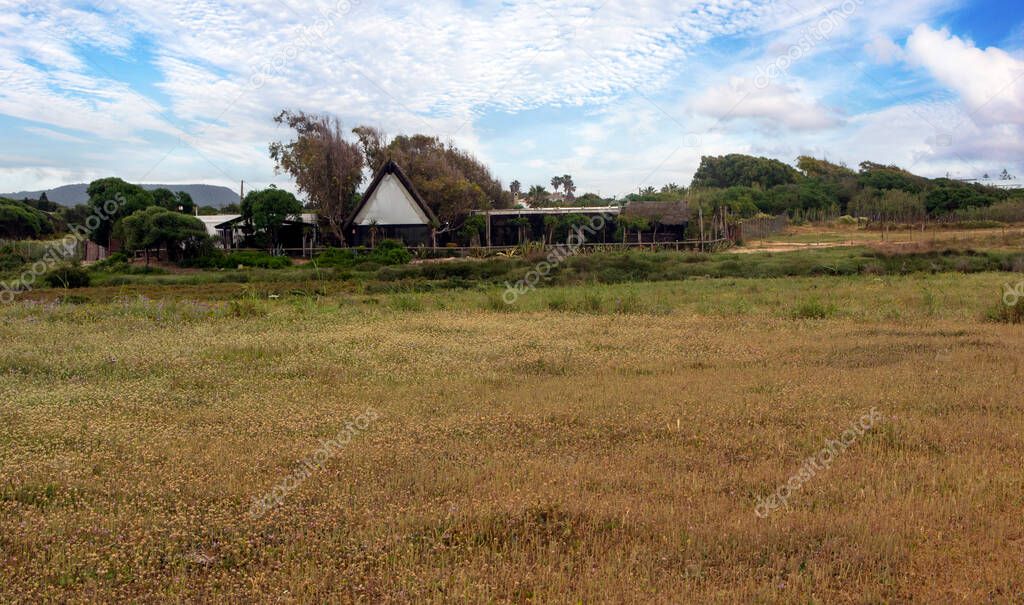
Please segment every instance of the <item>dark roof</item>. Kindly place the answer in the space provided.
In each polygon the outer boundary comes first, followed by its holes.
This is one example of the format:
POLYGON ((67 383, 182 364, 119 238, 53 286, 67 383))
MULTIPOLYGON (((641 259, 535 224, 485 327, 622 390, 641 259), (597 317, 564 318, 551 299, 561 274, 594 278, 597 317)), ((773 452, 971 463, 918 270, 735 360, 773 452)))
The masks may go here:
MULTIPOLYGON (((214 229, 220 230, 232 228, 237 225, 246 223, 246 220, 244 216, 238 216, 234 218, 214 226, 214 229)), ((316 226, 316 222, 307 222, 304 217, 303 214, 290 216, 282 222, 283 224, 290 225, 305 225, 316 226), (299 218, 296 221, 296 216, 299 218)))
POLYGON ((409 192, 413 199, 432 223, 437 223, 438 219, 420 195, 413 184, 394 160, 388 160, 386 164, 379 170, 364 194, 358 206, 352 211, 343 228, 348 230, 354 220, 367 204, 385 176, 389 174, 394 174, 409 192))
POLYGON ((685 201, 670 202, 656 201, 635 201, 629 203, 623 210, 621 215, 625 217, 640 217, 669 226, 687 224, 692 214, 688 205, 685 201))

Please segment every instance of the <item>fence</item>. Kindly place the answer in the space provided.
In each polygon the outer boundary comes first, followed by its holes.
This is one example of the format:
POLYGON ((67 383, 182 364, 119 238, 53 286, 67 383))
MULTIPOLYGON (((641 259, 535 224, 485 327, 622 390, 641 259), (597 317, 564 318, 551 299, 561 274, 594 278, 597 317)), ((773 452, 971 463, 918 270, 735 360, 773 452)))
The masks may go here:
POLYGON ((775 217, 765 217, 745 220, 740 225, 740 231, 737 235, 737 239, 741 241, 746 240, 755 240, 764 239, 782 232, 789 226, 790 221, 787 215, 783 214, 775 217))
MULTIPOLYGON (((716 251, 730 247, 734 242, 726 238, 715 239, 643 242, 583 243, 573 247, 584 252, 628 250, 674 250, 678 251, 689 250, 716 251)), ((525 244, 510 246, 447 247, 410 247, 409 251, 419 258, 441 258, 482 257, 519 252, 529 249, 541 250, 563 244, 545 244, 538 241, 525 244)), ((330 248, 319 247, 314 249, 306 248, 282 248, 274 251, 280 255, 295 257, 312 257, 330 248)), ((227 252, 266 252, 266 249, 236 248, 227 252)), ((356 254, 373 252, 369 249, 350 248, 356 254)))

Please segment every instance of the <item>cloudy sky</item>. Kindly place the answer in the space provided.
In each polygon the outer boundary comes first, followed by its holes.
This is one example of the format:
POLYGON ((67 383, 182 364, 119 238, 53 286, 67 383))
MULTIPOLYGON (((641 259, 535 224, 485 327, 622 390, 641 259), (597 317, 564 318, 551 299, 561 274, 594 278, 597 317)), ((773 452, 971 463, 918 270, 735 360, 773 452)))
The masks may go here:
POLYGON ((275 174, 267 153, 268 142, 288 135, 271 121, 281 108, 334 113, 349 127, 370 123, 391 134, 419 132, 437 135, 479 155, 504 182, 545 183, 555 174, 572 173, 581 192, 621 195, 644 185, 688 184, 701 155, 737 152, 771 156, 790 162, 803 153, 855 165, 864 160, 894 163, 928 176, 974 177, 1006 169, 1024 175, 1024 5, 1018 0, 674 0, 479 0, 340 0, 101 0, 94 2, 0 0, 0 190, 38 189, 114 175, 136 182, 238 184, 292 186, 286 177, 275 174))

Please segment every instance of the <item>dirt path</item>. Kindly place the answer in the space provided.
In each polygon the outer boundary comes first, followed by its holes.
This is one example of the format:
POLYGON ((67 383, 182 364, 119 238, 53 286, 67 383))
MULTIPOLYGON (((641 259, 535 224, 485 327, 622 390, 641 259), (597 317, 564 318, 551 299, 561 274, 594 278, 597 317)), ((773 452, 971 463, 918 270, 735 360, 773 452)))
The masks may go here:
POLYGON ((811 249, 831 248, 856 246, 866 244, 862 241, 851 241, 808 243, 774 242, 762 242, 752 245, 731 248, 726 252, 736 254, 746 254, 766 252, 787 252, 811 249))

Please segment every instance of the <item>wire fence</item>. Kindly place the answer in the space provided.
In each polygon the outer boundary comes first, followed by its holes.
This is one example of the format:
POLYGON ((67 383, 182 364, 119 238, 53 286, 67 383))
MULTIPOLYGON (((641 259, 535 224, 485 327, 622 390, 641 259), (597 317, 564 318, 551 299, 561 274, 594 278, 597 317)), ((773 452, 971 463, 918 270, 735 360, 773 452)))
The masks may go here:
POLYGON ((784 214, 774 217, 766 217, 750 219, 743 221, 740 225, 740 233, 737 234, 737 239, 741 241, 749 241, 765 239, 783 232, 790 224, 789 216, 784 214))

